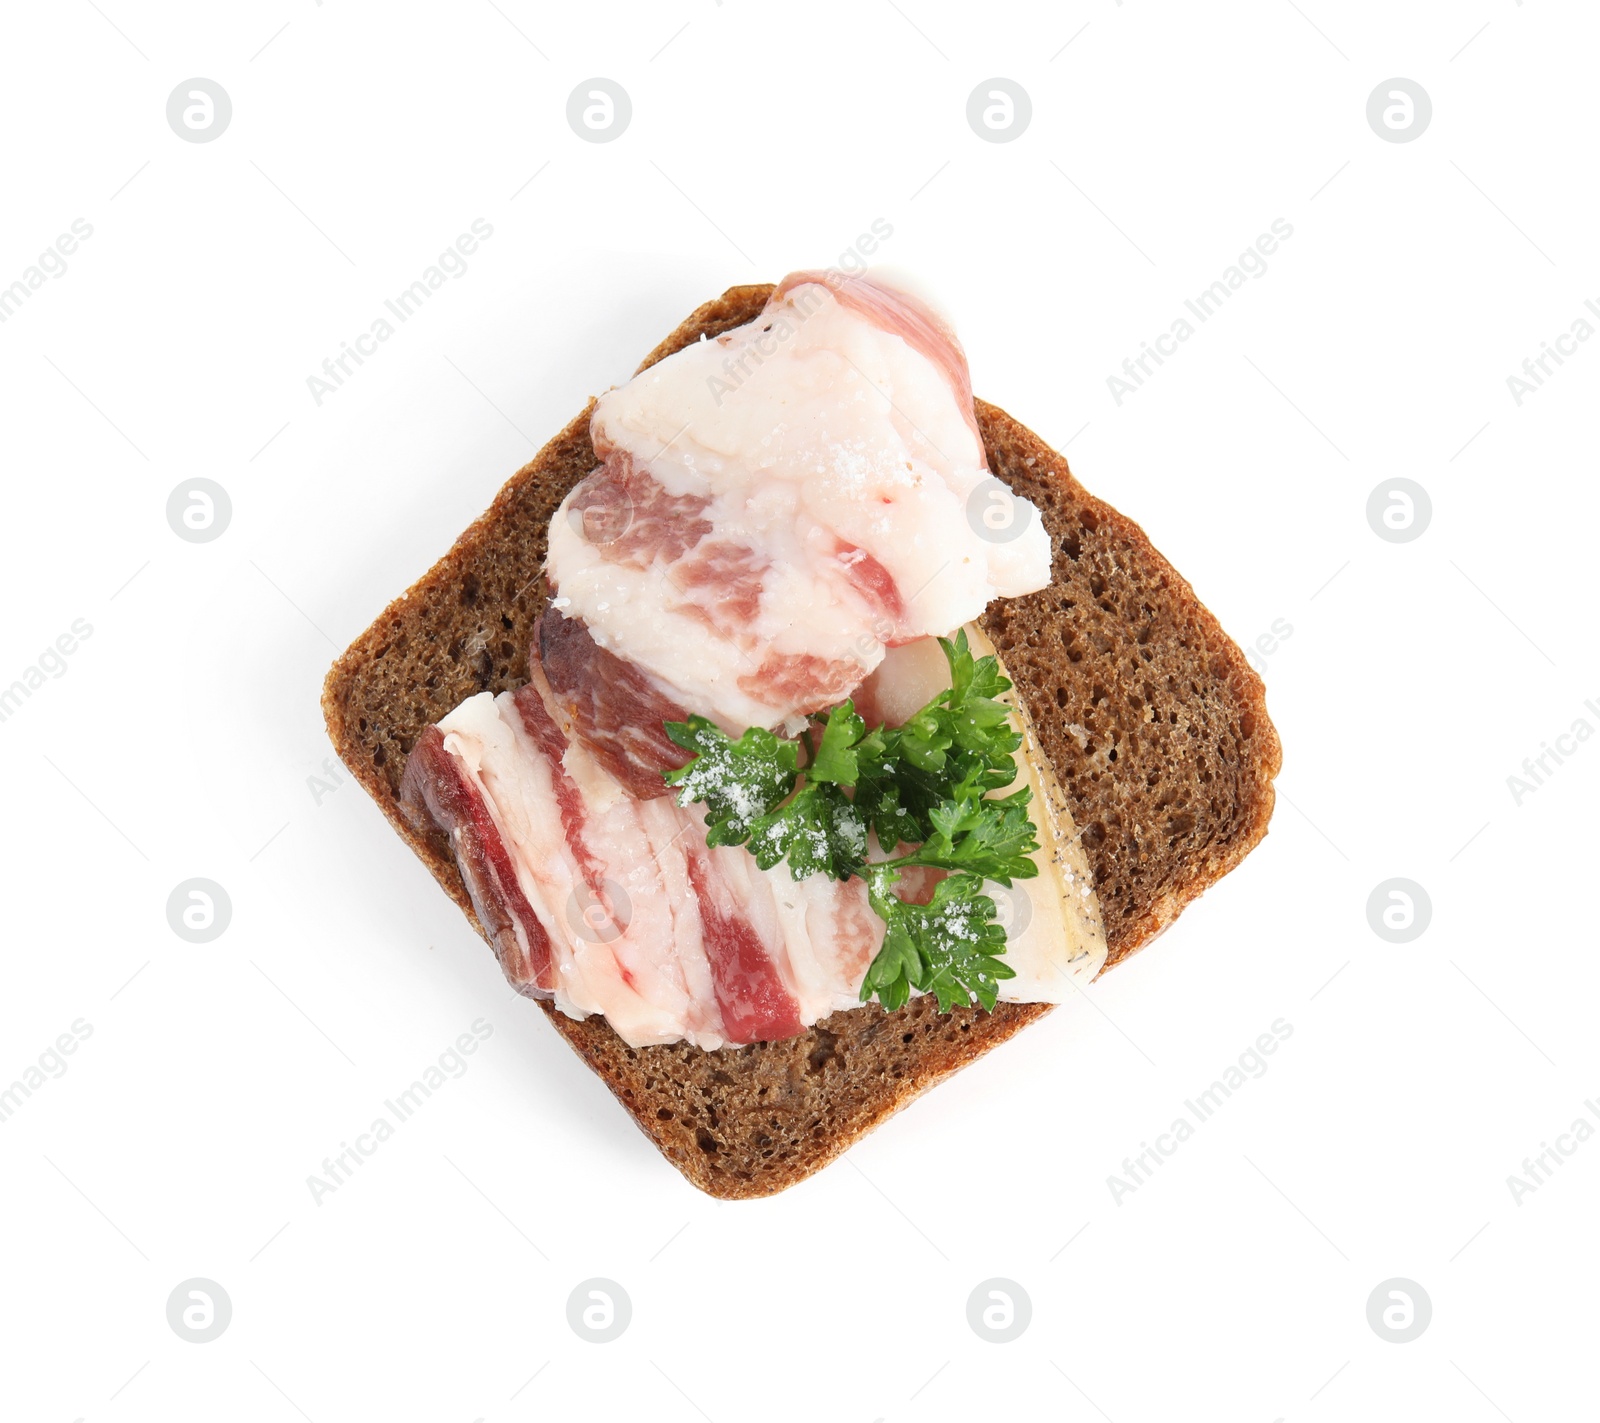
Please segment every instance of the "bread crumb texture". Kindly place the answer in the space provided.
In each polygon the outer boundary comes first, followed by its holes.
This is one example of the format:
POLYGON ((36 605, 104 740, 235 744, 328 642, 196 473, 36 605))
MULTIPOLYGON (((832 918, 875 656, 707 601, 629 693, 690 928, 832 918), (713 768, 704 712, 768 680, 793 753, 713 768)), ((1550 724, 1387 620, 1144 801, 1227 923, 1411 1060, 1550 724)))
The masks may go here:
MULTIPOLYGON (((1135 524, 1083 490, 1059 455, 999 408, 977 401, 977 415, 993 473, 1037 505, 1053 542, 1052 584, 1042 592, 994 604, 983 620, 1022 696, 1080 830, 1104 916, 1111 967, 1156 936, 1199 893, 1238 863, 1266 832, 1281 757, 1259 679, 1211 615, 1135 524)), ((630 1049, 600 1017, 578 1022, 540 1002, 552 1025, 603 1079, 648 1137, 691 1183, 722 1199, 769 1195, 812 1174, 917 1095, 1049 1011, 1048 1006, 1006 1004, 939 1015, 929 996, 887 1014, 876 1003, 833 1015, 793 1040, 709 1052, 683 1044, 630 1049)), ((532 628, 547 596, 541 575, 547 523, 566 492, 597 464, 587 433, 591 404, 505 485, 488 511, 337 660, 326 681, 322 706, 340 758, 477 926, 447 842, 415 833, 399 814, 398 790, 407 755, 420 733, 471 694, 509 690, 525 682, 532 628)), ((754 319, 772 287, 736 287, 696 311, 640 365, 754 319)))

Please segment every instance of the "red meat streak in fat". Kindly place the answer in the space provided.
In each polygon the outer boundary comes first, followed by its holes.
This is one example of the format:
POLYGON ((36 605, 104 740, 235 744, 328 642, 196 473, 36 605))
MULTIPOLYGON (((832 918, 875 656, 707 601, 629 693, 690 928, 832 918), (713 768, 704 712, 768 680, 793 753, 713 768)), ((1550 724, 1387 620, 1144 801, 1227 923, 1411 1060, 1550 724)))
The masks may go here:
POLYGON ((703 937, 712 976, 714 991, 730 1042, 738 1044, 791 1038, 805 1031, 797 1002, 783 985, 775 967, 748 921, 739 915, 730 893, 716 881, 707 854, 693 845, 686 850, 687 869, 699 906, 703 937))
MULTIPOLYGON (((551 717, 536 687, 527 684, 512 694, 511 701, 524 727, 548 763, 555 797, 565 839, 594 904, 600 907, 609 923, 623 927, 606 886, 603 862, 588 843, 585 833, 587 815, 581 792, 565 769, 563 758, 567 743, 551 717)), ((634 975, 619 959, 617 966, 621 979, 631 988, 635 987, 634 975)))
POLYGON ((421 830, 433 825, 447 834, 477 914, 511 983, 520 991, 534 997, 550 997, 554 989, 554 968, 548 936, 522 891, 509 852, 484 800, 455 756, 446 749, 440 728, 430 725, 412 750, 402 779, 401 800, 409 820, 421 830), (520 923, 529 942, 526 960, 514 930, 520 923))
POLYGON ((686 765, 691 755, 671 741, 664 730, 665 721, 686 721, 688 713, 657 687, 643 671, 596 644, 584 623, 551 606, 537 622, 530 659, 539 659, 558 707, 572 720, 572 729, 604 769, 636 799, 652 799, 669 793, 661 772, 686 765))

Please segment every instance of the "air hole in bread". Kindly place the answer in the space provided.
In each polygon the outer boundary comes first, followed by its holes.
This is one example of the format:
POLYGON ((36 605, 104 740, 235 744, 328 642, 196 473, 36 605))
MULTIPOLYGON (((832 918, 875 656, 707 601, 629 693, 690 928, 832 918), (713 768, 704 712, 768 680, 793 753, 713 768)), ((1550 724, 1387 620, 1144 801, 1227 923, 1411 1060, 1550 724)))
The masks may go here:
POLYGON ((811 1075, 821 1073, 830 1059, 837 1060, 842 1068, 845 1061, 836 1049, 837 1037, 825 1029, 819 1027, 812 1029, 817 1042, 809 1053, 807 1059, 807 1072, 811 1075))

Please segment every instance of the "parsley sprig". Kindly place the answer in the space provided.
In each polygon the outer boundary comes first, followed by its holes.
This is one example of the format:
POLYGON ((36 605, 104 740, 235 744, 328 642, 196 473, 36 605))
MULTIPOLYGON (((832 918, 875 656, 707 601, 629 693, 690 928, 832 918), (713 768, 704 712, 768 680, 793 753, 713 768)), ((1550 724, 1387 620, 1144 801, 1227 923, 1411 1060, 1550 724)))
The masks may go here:
POLYGON ((940 642, 950 666, 951 684, 900 727, 868 729, 850 700, 816 716, 798 740, 753 727, 734 740, 703 716, 665 724, 672 741, 695 755, 685 767, 664 774, 680 805, 705 804, 709 845, 745 845, 764 870, 786 859, 796 880, 820 873, 866 880, 870 905, 886 924, 884 943, 866 973, 859 995, 892 1010, 905 1004, 912 990, 935 993, 942 1013, 973 998, 992 1010, 1002 981, 1016 974, 1003 960, 1007 940, 992 898, 981 891, 985 879, 1004 884, 1036 876, 1037 831, 1028 813, 1030 789, 994 796, 1015 782, 1020 738, 1000 697, 1010 686, 992 655, 974 659, 964 630, 940 642), (910 903, 893 893, 903 871, 915 866, 947 870, 927 904, 910 903), (890 854, 902 844, 915 847, 903 855, 868 862, 869 831, 890 854))

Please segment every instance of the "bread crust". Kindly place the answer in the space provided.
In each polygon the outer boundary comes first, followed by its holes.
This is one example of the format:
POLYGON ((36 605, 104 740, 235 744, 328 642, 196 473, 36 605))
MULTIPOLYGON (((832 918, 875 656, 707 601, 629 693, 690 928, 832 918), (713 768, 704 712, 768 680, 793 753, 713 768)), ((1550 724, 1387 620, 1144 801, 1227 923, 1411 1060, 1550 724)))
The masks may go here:
MULTIPOLYGON (((992 471, 1038 506, 1052 540, 1052 586, 993 606, 982 621, 1005 659, 1080 828, 1105 918, 1110 968, 1152 940, 1203 890, 1237 865, 1266 832, 1282 753, 1259 679, 1233 641, 1136 524, 1081 488, 1062 457, 998 407, 974 402, 992 471)), ((888 1014, 876 1002, 828 1017, 794 1040, 707 1052, 683 1043, 630 1049, 599 1016, 579 1021, 540 1001, 553 1027, 610 1088, 647 1136, 693 1185, 720 1199, 766 1196, 808 1177, 916 1097, 1048 1012, 1049 1004, 1009 1004, 939 1013, 929 996, 888 1014)), ((597 464, 587 433, 593 402, 506 483, 486 513, 341 655, 327 676, 321 705, 338 756, 481 933, 447 842, 413 830, 401 813, 397 791, 406 756, 422 731, 469 695, 522 685, 533 624, 546 598, 541 571, 548 520, 567 491, 597 464)), ((737 286, 697 309, 643 360, 641 370, 684 346, 752 321, 773 287, 737 286)))

